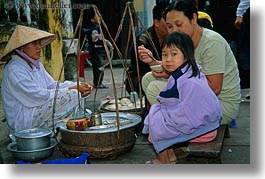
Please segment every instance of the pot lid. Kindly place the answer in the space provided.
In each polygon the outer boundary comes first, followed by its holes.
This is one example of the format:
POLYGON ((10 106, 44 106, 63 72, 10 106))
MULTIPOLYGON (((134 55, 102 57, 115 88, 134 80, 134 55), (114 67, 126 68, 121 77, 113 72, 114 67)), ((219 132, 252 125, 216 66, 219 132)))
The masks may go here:
POLYGON ((51 134, 53 132, 50 129, 46 128, 34 128, 32 129, 28 129, 19 131, 15 133, 16 138, 17 137, 26 138, 33 138, 46 136, 51 134))

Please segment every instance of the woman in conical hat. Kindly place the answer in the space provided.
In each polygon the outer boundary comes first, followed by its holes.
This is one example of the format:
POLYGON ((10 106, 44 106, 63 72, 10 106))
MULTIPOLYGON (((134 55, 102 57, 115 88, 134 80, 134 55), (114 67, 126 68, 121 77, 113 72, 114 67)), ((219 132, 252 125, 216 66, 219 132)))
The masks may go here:
MULTIPOLYGON (((7 63, 4 69, 1 90, 4 111, 7 119, 8 125, 12 132, 37 127, 51 127, 52 125, 53 104, 57 82, 49 74, 39 60, 41 52, 41 48, 51 43, 56 37, 55 35, 41 30, 24 26, 18 25, 12 35, 4 50, 4 52, 1 61, 6 61, 7 63)), ((79 92, 77 91, 77 82, 66 81, 59 84, 54 116, 55 122, 70 115, 78 104, 78 95, 86 96, 91 92, 92 88, 88 83, 81 83, 79 86, 79 92)))

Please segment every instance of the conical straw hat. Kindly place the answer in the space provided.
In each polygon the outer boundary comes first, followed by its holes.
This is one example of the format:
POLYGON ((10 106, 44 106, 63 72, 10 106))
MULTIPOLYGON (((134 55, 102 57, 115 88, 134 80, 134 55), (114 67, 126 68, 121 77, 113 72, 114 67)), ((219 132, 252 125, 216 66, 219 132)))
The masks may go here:
POLYGON ((1 61, 6 61, 7 58, 4 58, 10 53, 14 50, 25 45, 29 43, 37 40, 41 40, 41 43, 42 47, 43 47, 51 43, 56 37, 56 35, 38 29, 20 25, 17 25, 17 26, 7 44, 3 52, 3 56, 1 57, 1 61))

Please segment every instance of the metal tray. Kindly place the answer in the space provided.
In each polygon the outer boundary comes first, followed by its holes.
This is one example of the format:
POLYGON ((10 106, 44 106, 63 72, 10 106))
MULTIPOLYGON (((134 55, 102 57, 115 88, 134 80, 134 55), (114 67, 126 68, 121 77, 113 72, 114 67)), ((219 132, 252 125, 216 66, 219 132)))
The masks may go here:
MULTIPOLYGON (((92 126, 95 128, 88 127, 83 131, 79 131, 71 130, 67 129, 66 123, 64 122, 60 122, 56 124, 56 127, 59 127, 61 131, 62 130, 69 132, 76 133, 103 133, 114 132, 118 130, 116 123, 111 124, 107 124, 106 125, 106 121, 112 121, 112 120, 117 118, 117 116, 115 112, 110 112, 106 113, 101 113, 102 121, 103 124, 105 123, 105 125, 103 125, 100 127, 92 126)), ((119 130, 121 130, 133 127, 139 124, 141 121, 142 120, 140 116, 135 114, 125 113, 119 113, 119 115, 120 121, 125 120, 129 120, 124 123, 124 125, 121 123, 120 122, 119 130), (128 122, 129 121, 131 122, 128 122)))
POLYGON ((113 124, 110 124, 106 125, 102 125, 89 127, 88 130, 96 130, 105 129, 113 127, 115 127, 115 125, 113 124))
MULTIPOLYGON (((121 105, 121 100, 124 98, 119 98, 118 101, 118 107, 120 112, 126 112, 137 111, 141 110, 140 99, 138 99, 136 103, 132 103, 127 105, 121 105)), ((116 110, 116 106, 114 101, 113 100, 109 100, 111 101, 108 101, 102 104, 99 108, 100 110, 110 112, 115 112, 116 110)), ((142 101, 142 108, 146 107, 145 106, 145 99, 143 96, 142 101)))

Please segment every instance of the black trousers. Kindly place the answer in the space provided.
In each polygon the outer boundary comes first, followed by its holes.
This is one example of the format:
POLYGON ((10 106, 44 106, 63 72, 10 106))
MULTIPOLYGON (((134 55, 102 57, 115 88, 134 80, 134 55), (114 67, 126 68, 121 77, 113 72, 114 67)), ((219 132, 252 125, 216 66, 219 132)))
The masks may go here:
POLYGON ((104 71, 103 64, 104 66, 104 61, 106 61, 106 55, 104 54, 96 54, 92 55, 92 56, 91 60, 93 72, 93 85, 96 86, 101 85, 104 77, 104 71))

